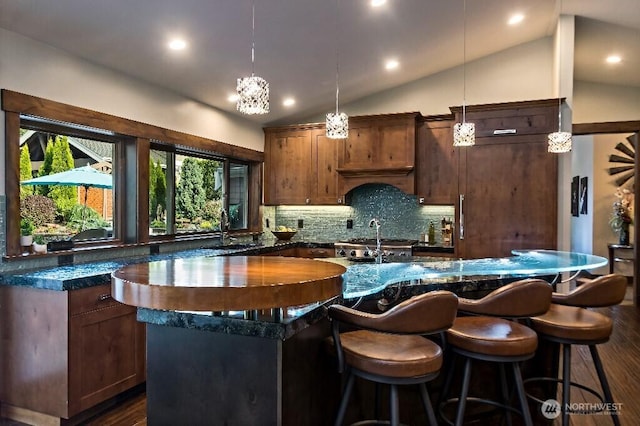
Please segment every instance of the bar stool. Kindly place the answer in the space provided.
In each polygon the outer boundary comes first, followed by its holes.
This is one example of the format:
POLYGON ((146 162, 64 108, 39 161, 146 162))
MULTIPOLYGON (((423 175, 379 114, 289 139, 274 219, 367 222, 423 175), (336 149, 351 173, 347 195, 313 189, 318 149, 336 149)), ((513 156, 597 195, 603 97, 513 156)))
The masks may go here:
MULTIPOLYGON (((563 369, 562 378, 529 378, 525 383, 537 381, 547 381, 562 383, 562 402, 561 409, 563 425, 569 425, 570 405, 570 390, 572 386, 582 389, 599 398, 601 402, 613 404, 613 400, 604 369, 596 345, 607 342, 611 334, 613 325, 611 319, 605 315, 585 308, 605 307, 618 304, 624 299, 627 286, 627 278, 619 274, 609 274, 584 283, 567 294, 553 293, 550 309, 544 315, 531 317, 531 326, 538 334, 540 338, 562 345, 563 369), (588 345, 601 386, 603 395, 593 389, 578 383, 571 382, 571 351, 572 345, 588 345)), ((616 411, 612 409, 610 413, 615 426, 620 424, 616 411)), ((544 401, 527 394, 530 398, 540 403, 544 401)), ((583 413, 594 411, 573 411, 583 413)))
MULTIPOLYGON (((439 407, 440 415, 447 424, 455 423, 446 417, 443 408, 449 403, 458 402, 455 425, 463 425, 467 401, 484 403, 505 410, 509 423, 511 412, 521 413, 526 425, 533 425, 525 394, 519 363, 534 356, 537 346, 537 334, 528 327, 513 320, 541 314, 547 311, 551 301, 552 288, 546 281, 538 279, 523 279, 504 286, 477 300, 459 298, 459 312, 468 315, 458 317, 451 328, 446 332, 448 346, 455 355, 463 357, 464 361, 463 381, 460 396, 443 401, 439 407), (502 403, 484 398, 472 397, 468 395, 473 360, 486 361, 498 364, 500 375, 500 387, 503 399, 502 403), (510 393, 507 388, 505 366, 509 366, 513 374, 515 389, 518 395, 520 406, 520 411, 510 405, 510 393)), ((452 364, 443 388, 442 396, 446 398, 451 384, 454 370, 452 364)))
POLYGON ((332 338, 328 342, 332 351, 337 355, 339 372, 348 374, 335 424, 342 424, 356 376, 378 383, 390 385, 390 403, 391 425, 399 425, 398 391, 397 386, 415 384, 419 385, 422 400, 430 425, 438 425, 429 397, 425 383, 434 379, 439 373, 442 363, 442 351, 439 345, 423 336, 442 332, 451 326, 456 316, 458 300, 456 295, 447 291, 435 291, 408 299, 382 314, 373 314, 361 312, 341 305, 333 305, 329 307, 329 316, 332 321, 332 338), (356 331, 338 332, 342 323, 356 328, 356 331))

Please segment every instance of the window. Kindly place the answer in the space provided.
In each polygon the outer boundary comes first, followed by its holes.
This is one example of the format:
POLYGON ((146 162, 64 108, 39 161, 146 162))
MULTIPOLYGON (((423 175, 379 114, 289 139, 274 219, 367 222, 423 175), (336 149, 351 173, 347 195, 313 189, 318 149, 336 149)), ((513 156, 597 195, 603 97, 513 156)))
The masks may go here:
POLYGON ((248 193, 249 187, 248 183, 249 179, 249 166, 246 164, 241 164, 230 162, 229 185, 229 197, 228 208, 230 225, 229 228, 233 230, 240 229, 246 229, 248 226, 248 214, 249 198, 248 193))
POLYGON ((21 215, 28 213, 37 224, 36 232, 55 239, 75 238, 78 246, 104 248, 107 241, 110 248, 125 244, 165 243, 180 237, 218 235, 222 208, 230 212, 230 229, 261 232, 260 207, 263 153, 254 150, 45 99, 2 89, 2 108, 5 113, 5 181, 6 199, 22 201, 6 203, 5 230, 6 243, 4 253, 8 259, 20 259, 24 253, 21 238, 21 215), (56 163, 64 162, 61 171, 90 165, 91 171, 112 177, 110 183, 99 189, 91 185, 57 186, 54 192, 50 183, 39 185, 35 182, 19 183, 52 175, 53 151, 57 152, 56 163), (46 161, 47 145, 51 146, 46 161), (204 205, 201 195, 204 191, 204 205))
POLYGON ((248 229, 248 185, 249 165, 237 163, 202 152, 196 152, 183 148, 173 152, 170 147, 155 143, 150 151, 149 166, 149 219, 151 236, 170 234, 178 234, 219 232, 221 228, 222 211, 228 212, 229 224, 228 229, 235 230, 248 229))
POLYGON ((112 174, 119 140, 112 133, 101 130, 78 126, 68 123, 55 122, 24 116, 21 120, 19 144, 20 196, 20 224, 27 222, 33 227, 32 234, 37 243, 45 244, 51 241, 70 240, 77 242, 108 239, 113 239, 117 232, 116 192, 112 174))

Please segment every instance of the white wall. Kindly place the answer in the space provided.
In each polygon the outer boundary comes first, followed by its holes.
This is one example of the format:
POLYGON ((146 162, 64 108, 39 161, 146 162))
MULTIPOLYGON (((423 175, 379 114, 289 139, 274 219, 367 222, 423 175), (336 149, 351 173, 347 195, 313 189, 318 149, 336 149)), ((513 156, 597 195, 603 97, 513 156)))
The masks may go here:
MULTIPOLYGON (((593 206, 594 168, 594 163, 593 136, 574 136, 573 140, 572 161, 572 170, 573 176, 578 176, 581 182, 583 177, 588 177, 587 206, 587 214, 579 213, 578 217, 571 216, 571 251, 586 253, 592 253, 594 241, 593 234, 594 213, 593 206)), ((570 212, 565 211, 563 215, 570 215, 570 212)))
MULTIPOLYGON (((7 89, 150 124, 252 149, 262 151, 264 144, 264 136, 260 125, 183 97, 161 88, 93 64, 70 55, 65 52, 9 31, 0 28, 0 88, 7 89)), ((0 141, 4 147, 4 114, 0 112, 0 141)), ((4 194, 4 173, 0 173, 0 195, 4 194)), ((0 164, 4 164, 4 149, 0 149, 0 164)))
MULTIPOLYGON (((528 43, 467 63, 466 68, 466 98, 467 104, 495 103, 550 98, 554 96, 552 89, 552 38, 548 37, 528 43)), ((451 106, 463 105, 463 67, 459 66, 407 84, 363 98, 354 102, 341 105, 341 110, 351 116, 373 114, 418 111, 425 115, 449 114, 451 106)), ((305 122, 321 122, 325 120, 325 116, 312 116, 305 122)))
POLYGON ((573 123, 587 123, 621 121, 635 121, 640 120, 640 88, 596 83, 580 81, 576 81, 574 85, 574 98, 575 104, 573 114, 573 123))

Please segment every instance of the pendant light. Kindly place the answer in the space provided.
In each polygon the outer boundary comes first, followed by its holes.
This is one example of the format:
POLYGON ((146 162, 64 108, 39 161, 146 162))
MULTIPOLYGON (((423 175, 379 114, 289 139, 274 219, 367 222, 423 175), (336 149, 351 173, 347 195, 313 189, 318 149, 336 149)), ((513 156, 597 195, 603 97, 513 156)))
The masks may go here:
POLYGON ((463 3, 463 94, 462 117, 462 123, 456 123, 454 126, 454 136, 453 147, 466 147, 475 145, 475 124, 466 122, 466 0, 464 0, 463 3))
POLYGON ((340 0, 336 0, 336 20, 335 24, 336 46, 336 109, 335 113, 326 113, 326 137, 333 139, 346 139, 348 136, 348 118, 347 114, 339 112, 339 34, 338 30, 339 26, 339 4, 340 0))
POLYGON ((562 131, 562 99, 561 95, 562 79, 562 57, 561 32, 562 0, 559 2, 558 25, 558 88, 558 131, 550 133, 548 136, 548 152, 553 153, 563 153, 570 152, 572 148, 572 134, 569 132, 562 131))
POLYGON ((252 70, 251 77, 237 78, 237 92, 238 96, 237 105, 237 110, 242 113, 249 115, 258 114, 265 114, 269 112, 269 84, 262 78, 254 74, 255 62, 255 2, 252 6, 252 37, 251 54, 252 70))

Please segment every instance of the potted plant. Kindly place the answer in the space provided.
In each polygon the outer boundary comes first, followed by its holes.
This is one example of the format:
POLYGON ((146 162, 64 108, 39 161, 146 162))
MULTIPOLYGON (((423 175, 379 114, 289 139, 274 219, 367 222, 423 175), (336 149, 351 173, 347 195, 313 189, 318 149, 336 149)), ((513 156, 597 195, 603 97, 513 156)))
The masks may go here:
POLYGON ((28 219, 22 218, 20 224, 20 233, 21 235, 20 240, 21 246, 26 247, 31 246, 33 241, 33 233, 34 227, 32 222, 28 219))
POLYGON ((47 253, 47 245, 45 239, 43 235, 36 235, 34 238, 33 245, 33 249, 35 253, 40 253, 42 254, 47 253))

